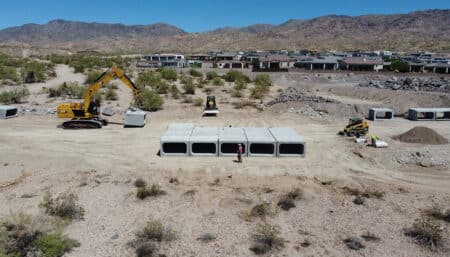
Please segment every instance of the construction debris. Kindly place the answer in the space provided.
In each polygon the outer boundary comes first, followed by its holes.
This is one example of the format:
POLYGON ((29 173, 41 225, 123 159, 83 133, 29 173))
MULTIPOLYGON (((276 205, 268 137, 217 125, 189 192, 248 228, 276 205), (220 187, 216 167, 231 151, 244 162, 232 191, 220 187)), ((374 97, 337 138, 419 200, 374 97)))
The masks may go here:
POLYGON ((395 77, 391 77, 393 78, 384 81, 376 80, 372 80, 359 84, 360 87, 372 87, 382 89, 400 90, 417 91, 423 91, 446 92, 450 92, 450 81, 444 78, 439 79, 431 78, 426 78, 418 77, 414 78, 408 77, 399 79, 395 77))

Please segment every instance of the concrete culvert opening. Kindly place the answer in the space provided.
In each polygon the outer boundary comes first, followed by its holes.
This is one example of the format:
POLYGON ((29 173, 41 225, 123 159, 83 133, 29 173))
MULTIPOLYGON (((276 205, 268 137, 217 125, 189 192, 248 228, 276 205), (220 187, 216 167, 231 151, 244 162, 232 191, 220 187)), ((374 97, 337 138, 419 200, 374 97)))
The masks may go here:
POLYGON ((252 143, 250 146, 250 153, 253 154, 262 154, 273 155, 275 149, 274 144, 256 143, 252 143))
POLYGON ((164 153, 173 154, 186 154, 187 152, 187 147, 186 143, 163 143, 162 149, 164 153))
POLYGON ((280 144, 279 147, 279 154, 284 155, 303 155, 304 153, 304 145, 302 144, 280 144))
POLYGON ((393 115, 393 113, 391 112, 376 112, 376 119, 392 119, 393 115))
POLYGON ((6 117, 13 116, 17 115, 17 109, 10 109, 12 110, 7 110, 6 113, 6 117))
POLYGON ((436 120, 450 120, 450 111, 446 112, 436 112, 436 120))
POLYGON ((216 154, 216 144, 212 143, 193 143, 192 146, 192 153, 197 154, 216 154))
MULTIPOLYGON (((239 143, 222 143, 220 147, 221 147, 220 152, 224 154, 237 154, 238 146, 239 143)), ((245 144, 241 143, 242 145, 243 150, 243 154, 245 154, 246 153, 246 149, 245 144)))
POLYGON ((434 112, 418 112, 417 117, 418 120, 430 120, 434 119, 435 116, 434 112))

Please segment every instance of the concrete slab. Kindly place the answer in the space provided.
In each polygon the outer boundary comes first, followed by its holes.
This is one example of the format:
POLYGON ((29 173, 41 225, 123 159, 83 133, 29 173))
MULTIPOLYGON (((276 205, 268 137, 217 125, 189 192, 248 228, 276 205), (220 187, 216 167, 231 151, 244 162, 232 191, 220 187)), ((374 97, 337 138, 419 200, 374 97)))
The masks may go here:
POLYGON ((269 128, 270 133, 272 134, 275 139, 277 143, 277 157, 305 157, 306 144, 305 140, 293 129, 288 127, 276 127, 274 128, 269 128))
POLYGON ((250 158, 250 156, 276 156, 276 141, 270 132, 267 128, 250 127, 246 127, 244 130, 248 142, 247 143, 248 149, 247 154, 250 158))

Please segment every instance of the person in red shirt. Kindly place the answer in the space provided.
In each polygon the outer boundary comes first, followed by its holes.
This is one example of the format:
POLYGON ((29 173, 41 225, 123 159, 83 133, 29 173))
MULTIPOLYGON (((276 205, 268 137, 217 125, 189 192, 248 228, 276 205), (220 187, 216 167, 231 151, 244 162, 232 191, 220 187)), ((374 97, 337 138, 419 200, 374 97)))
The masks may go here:
POLYGON ((242 144, 238 144, 237 154, 237 158, 239 163, 242 163, 242 157, 243 149, 242 144))

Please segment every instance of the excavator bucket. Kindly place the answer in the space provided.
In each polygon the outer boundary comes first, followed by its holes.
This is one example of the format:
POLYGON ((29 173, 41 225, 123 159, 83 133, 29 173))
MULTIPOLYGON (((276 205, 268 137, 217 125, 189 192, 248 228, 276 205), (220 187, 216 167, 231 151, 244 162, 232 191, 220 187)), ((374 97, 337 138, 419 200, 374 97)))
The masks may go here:
POLYGON ((218 108, 217 108, 215 96, 207 96, 206 103, 206 105, 203 112, 203 116, 217 116, 219 112, 218 108))

